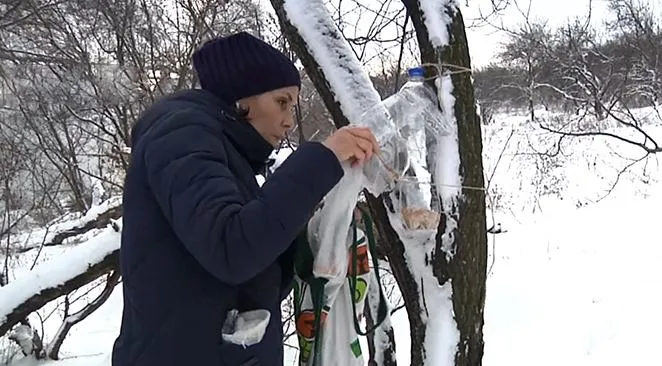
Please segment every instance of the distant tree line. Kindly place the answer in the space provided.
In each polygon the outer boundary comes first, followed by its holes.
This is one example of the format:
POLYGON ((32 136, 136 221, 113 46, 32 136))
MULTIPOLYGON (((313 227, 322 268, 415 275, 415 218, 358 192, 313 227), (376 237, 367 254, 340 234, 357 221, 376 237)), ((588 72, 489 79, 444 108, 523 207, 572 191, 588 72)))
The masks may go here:
POLYGON ((609 15, 613 18, 600 27, 596 27, 590 13, 585 17, 573 20, 558 28, 549 27, 545 22, 531 20, 528 16, 516 29, 503 29, 509 34, 502 50, 494 62, 474 72, 476 90, 485 122, 489 122, 493 112, 524 108, 529 110, 534 121, 536 107, 576 114, 586 113, 601 120, 607 117, 616 109, 630 109, 660 104, 662 93, 662 33, 659 16, 649 2, 637 0, 608 0, 609 15))

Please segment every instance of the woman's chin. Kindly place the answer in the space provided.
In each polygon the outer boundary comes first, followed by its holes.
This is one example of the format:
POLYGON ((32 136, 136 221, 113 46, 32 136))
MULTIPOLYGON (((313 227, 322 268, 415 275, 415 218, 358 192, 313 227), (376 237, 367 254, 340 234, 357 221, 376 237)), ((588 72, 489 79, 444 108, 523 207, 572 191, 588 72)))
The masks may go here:
POLYGON ((269 144, 275 149, 279 147, 281 144, 281 140, 274 139, 270 139, 269 141, 268 139, 269 144))
POLYGON ((280 147, 282 143, 285 139, 284 137, 274 136, 269 141, 270 144, 275 148, 276 148, 280 147))

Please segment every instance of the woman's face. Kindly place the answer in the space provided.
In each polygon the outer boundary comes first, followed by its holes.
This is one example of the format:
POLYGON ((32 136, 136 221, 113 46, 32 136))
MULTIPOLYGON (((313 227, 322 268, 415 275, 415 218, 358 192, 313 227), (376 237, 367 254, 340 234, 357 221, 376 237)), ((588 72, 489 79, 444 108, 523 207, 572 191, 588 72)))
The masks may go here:
POLYGON ((239 106, 243 109, 248 110, 247 118, 249 122, 260 134, 267 141, 274 147, 278 147, 283 139, 285 139, 287 131, 292 128, 294 121, 294 107, 298 98, 299 88, 295 86, 291 86, 271 91, 239 100, 239 106))

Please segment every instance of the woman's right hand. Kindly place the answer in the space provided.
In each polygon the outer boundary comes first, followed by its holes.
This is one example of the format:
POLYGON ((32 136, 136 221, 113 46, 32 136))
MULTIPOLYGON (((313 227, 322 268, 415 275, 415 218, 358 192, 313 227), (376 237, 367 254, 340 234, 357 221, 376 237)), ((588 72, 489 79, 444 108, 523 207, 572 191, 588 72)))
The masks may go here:
POLYGON ((365 161, 370 160, 375 153, 379 153, 379 144, 370 129, 365 127, 347 126, 338 130, 324 141, 322 144, 332 151, 337 156, 341 163, 348 161, 352 162, 352 166, 362 165, 365 161))

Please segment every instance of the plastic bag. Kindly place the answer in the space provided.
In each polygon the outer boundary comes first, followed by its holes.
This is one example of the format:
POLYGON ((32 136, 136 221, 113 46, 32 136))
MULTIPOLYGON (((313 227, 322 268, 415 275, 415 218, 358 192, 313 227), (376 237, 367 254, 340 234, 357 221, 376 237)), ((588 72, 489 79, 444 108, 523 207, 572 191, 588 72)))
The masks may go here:
POLYGON ((392 192, 394 210, 404 216, 404 223, 412 230, 436 228, 435 221, 439 220, 439 201, 432 180, 434 174, 436 149, 441 137, 448 135, 449 126, 438 106, 438 99, 432 88, 421 82, 421 69, 411 69, 410 80, 395 94, 369 109, 353 124, 371 128, 380 145, 380 153, 359 169, 344 165, 344 176, 326 197, 323 209, 315 214, 308 227, 308 237, 315 260, 313 271, 314 275, 333 281, 343 281, 347 247, 336 244, 343 242, 351 221, 352 213, 361 190, 365 188, 376 197, 385 192, 392 192))
POLYGON ((399 135, 406 143, 408 160, 406 168, 398 161, 393 162, 395 171, 404 169, 402 176, 391 184, 391 200, 394 210, 402 216, 406 230, 429 230, 437 228, 440 216, 440 203, 434 180, 438 167, 437 156, 437 150, 444 137, 449 135, 451 130, 448 121, 438 105, 438 98, 434 90, 422 81, 422 70, 415 68, 410 71, 410 80, 403 86, 399 92, 384 100, 383 103, 393 121, 399 135))
POLYGON ((427 177, 414 175, 423 168, 430 174, 434 167, 428 168, 429 162, 434 161, 434 148, 438 143, 439 137, 449 135, 449 126, 443 114, 438 108, 438 99, 433 89, 425 84, 421 80, 413 77, 419 70, 415 68, 410 71, 411 79, 399 91, 378 104, 368 109, 354 124, 371 128, 380 145, 381 152, 377 158, 373 159, 364 166, 365 186, 373 195, 377 196, 382 193, 395 189, 398 181, 405 175, 413 176, 420 180, 431 180, 427 177))
POLYGON ((336 186, 325 197, 323 207, 314 214, 308 225, 308 239, 314 259, 313 274, 319 278, 325 278, 331 282, 338 281, 343 282, 347 265, 347 251, 349 247, 342 244, 347 242, 354 209, 360 192, 363 188, 364 180, 361 170, 357 168, 352 168, 347 164, 343 164, 344 176, 336 186))
MULTIPOLYGON (((361 366, 365 364, 357 332, 354 327, 353 316, 361 317, 366 298, 373 273, 370 269, 370 258, 364 234, 361 230, 357 230, 357 236, 358 242, 363 242, 357 246, 357 253, 367 253, 360 257, 357 267, 356 280, 356 292, 352 294, 347 277, 352 274, 349 264, 349 252, 345 251, 347 265, 341 280, 333 283, 327 283, 324 290, 326 295, 323 303, 324 307, 321 314, 322 336, 318 366, 330 366, 334 365, 351 366, 361 366), (354 301, 357 313, 353 313, 352 301, 354 301)), ((300 350, 299 362, 301 366, 313 364, 315 337, 314 329, 315 317, 312 295, 308 284, 295 275, 294 299, 295 303, 295 321, 300 350)), ((338 242, 336 246, 341 248, 350 247, 353 239, 350 235, 344 241, 338 242)))

